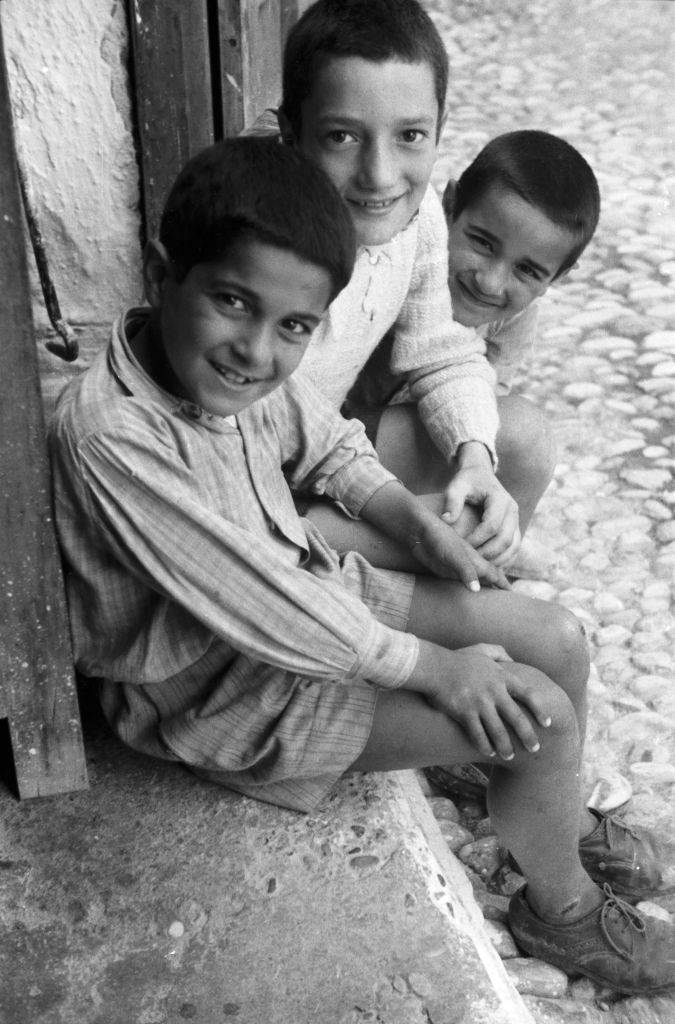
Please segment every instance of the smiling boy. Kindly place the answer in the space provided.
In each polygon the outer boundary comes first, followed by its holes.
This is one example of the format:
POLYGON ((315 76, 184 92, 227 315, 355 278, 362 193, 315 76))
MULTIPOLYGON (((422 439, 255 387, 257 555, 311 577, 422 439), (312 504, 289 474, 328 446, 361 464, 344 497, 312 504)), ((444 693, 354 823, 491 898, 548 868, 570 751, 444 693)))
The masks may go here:
MULTIPOLYGON (((358 244, 354 274, 312 339, 303 369, 335 409, 341 408, 362 367, 387 331, 394 328, 393 369, 406 375, 411 402, 379 411, 366 425, 384 464, 417 493, 444 491, 442 511, 484 556, 500 564, 510 561, 520 542, 517 503, 495 476, 497 417, 493 372, 485 357, 485 340, 453 323, 447 287, 447 230, 439 200, 429 181, 444 120, 448 75, 448 57, 436 28, 417 0, 317 0, 291 29, 284 54, 282 103, 277 117, 283 140, 312 158, 328 175, 351 210, 358 244)), ((333 511, 313 504, 307 512, 339 549, 354 542, 355 530, 333 511)), ((503 453, 502 470, 507 468, 509 453, 503 453)))
POLYGON ((449 230, 449 285, 455 318, 462 324, 479 329, 488 343, 488 357, 497 370, 499 392, 508 393, 514 371, 526 356, 536 336, 539 300, 553 283, 562 279, 574 266, 594 234, 600 214, 600 195, 596 177, 584 157, 568 142, 547 132, 528 129, 506 133, 491 140, 458 178, 447 185, 442 199, 449 230))

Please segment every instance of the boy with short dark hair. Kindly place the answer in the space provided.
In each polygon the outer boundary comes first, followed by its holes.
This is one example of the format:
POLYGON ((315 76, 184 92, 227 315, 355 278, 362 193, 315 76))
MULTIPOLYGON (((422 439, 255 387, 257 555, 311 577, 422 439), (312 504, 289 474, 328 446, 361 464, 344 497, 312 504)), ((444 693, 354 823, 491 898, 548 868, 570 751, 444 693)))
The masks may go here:
POLYGON ((579 764, 588 660, 580 625, 568 611, 501 590, 374 569, 357 553, 338 558, 311 523, 296 516, 289 484, 339 501, 418 554, 431 574, 503 583, 503 576, 380 466, 360 424, 327 411, 316 392, 294 372, 328 303, 350 275, 354 243, 349 215, 321 171, 285 147, 259 139, 235 139, 210 148, 186 165, 169 196, 158 239, 147 246, 143 271, 150 308, 130 310, 116 323, 110 347, 61 395, 51 432, 56 521, 65 559, 74 651, 79 672, 102 678, 102 707, 117 734, 138 751, 183 763, 211 780, 257 798, 307 811, 346 773, 485 759, 492 765, 489 799, 492 821, 528 879, 527 894, 513 897, 509 917, 518 941, 530 952, 623 991, 654 991, 673 983, 674 929, 662 922, 641 917, 607 886, 600 890, 585 871, 639 892, 658 881, 658 865, 648 837, 580 810, 579 764))
MULTIPOLYGON (((485 342, 474 332, 453 324, 447 286, 447 230, 440 201, 429 181, 445 116, 449 60, 432 20, 416 0, 317 0, 290 30, 284 54, 282 103, 278 115, 282 138, 316 161, 333 181, 350 209, 359 245, 354 275, 311 342, 304 368, 334 408, 340 408, 363 365, 387 331, 394 327, 393 369, 405 374, 411 390, 411 403, 385 410, 377 422, 376 446, 383 462, 417 493, 444 491, 447 518, 465 530, 472 544, 497 565, 509 560, 520 543, 517 502, 504 489, 495 473, 497 418, 493 371, 485 357, 485 342)), ((351 526, 327 509, 314 506, 309 512, 338 548, 351 541, 351 526)), ((517 424, 511 434, 521 437, 517 424)))
POLYGON ((518 130, 498 136, 487 144, 457 180, 448 182, 442 199, 449 230, 449 283, 455 319, 463 325, 478 328, 487 340, 488 357, 497 370, 499 392, 509 393, 513 374, 532 346, 536 335, 539 301, 550 285, 564 277, 574 265, 594 235, 600 212, 600 195, 597 181, 589 164, 573 146, 561 138, 541 130, 518 130))

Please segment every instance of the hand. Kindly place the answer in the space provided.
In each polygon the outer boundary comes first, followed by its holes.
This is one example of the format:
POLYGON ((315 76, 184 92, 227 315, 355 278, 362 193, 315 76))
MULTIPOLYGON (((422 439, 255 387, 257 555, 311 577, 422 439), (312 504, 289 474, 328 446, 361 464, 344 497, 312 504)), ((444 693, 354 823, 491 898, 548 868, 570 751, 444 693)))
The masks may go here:
POLYGON ((487 585, 506 590, 512 589, 502 569, 487 560, 466 541, 462 539, 454 528, 436 515, 432 515, 419 524, 417 537, 411 546, 411 551, 417 561, 437 576, 444 578, 457 578, 473 591, 477 591, 481 580, 487 585))
POLYGON ((505 649, 497 645, 480 644, 451 651, 425 641, 420 641, 420 656, 407 686, 423 693, 430 704, 461 725, 480 754, 488 758, 498 757, 508 761, 515 756, 512 736, 528 751, 534 753, 540 746, 533 724, 533 720, 543 727, 550 727, 551 719, 545 705, 545 699, 528 673, 524 675, 520 666, 509 668, 511 660, 505 649))
POLYGON ((475 506, 479 509, 480 523, 463 536, 485 558, 497 566, 509 565, 517 553, 521 541, 518 518, 518 505, 495 476, 487 449, 481 444, 471 442, 461 446, 458 458, 459 470, 445 491, 445 510, 442 517, 447 523, 456 524, 466 505, 475 506))

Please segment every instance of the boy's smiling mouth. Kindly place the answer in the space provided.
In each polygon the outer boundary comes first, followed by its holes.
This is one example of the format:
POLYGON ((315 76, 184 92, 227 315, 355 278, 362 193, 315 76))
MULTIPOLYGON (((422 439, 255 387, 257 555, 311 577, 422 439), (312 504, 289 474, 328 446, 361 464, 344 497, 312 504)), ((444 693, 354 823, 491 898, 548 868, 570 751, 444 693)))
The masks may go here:
POLYGON ((211 362, 212 368, 229 384, 237 387, 241 387, 260 382, 258 378, 253 378, 245 376, 230 368, 215 362, 211 362))
POLYGON ((394 198, 379 200, 363 200, 351 199, 348 201, 361 208, 372 209, 388 209, 401 197, 392 197, 394 198))

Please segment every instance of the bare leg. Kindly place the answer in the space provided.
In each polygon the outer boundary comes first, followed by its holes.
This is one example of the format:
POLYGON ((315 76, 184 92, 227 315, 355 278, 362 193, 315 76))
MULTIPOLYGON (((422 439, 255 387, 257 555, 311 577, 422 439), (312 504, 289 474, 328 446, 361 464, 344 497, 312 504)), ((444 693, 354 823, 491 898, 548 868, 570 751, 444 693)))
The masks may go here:
POLYGON ((517 593, 484 588, 474 595, 455 582, 428 577, 419 577, 417 582, 407 630, 415 635, 451 649, 479 643, 500 644, 516 662, 535 667, 564 691, 574 707, 582 743, 585 734, 587 711, 586 685, 589 672, 589 653, 580 622, 573 614, 560 605, 533 599, 517 593))
MULTIPOLYGON (((537 505, 552 477, 555 467, 555 448, 546 417, 530 401, 516 395, 498 397, 500 426, 497 438, 498 471, 496 476, 518 504, 521 535, 525 533, 537 505)), ((414 494, 427 494, 443 491, 456 471, 456 465, 447 463, 429 437, 413 405, 399 405, 386 408, 380 423, 376 447, 381 460, 414 494)))
MULTIPOLYGON (((555 723, 550 729, 538 729, 541 746, 539 753, 531 754, 520 748, 512 761, 495 766, 492 771, 488 797, 489 811, 502 843, 511 850, 528 882, 528 901, 539 916, 552 918, 566 914, 580 916, 601 903, 601 893, 582 868, 578 853, 578 810, 580 799, 579 742, 574 711, 563 692, 538 672, 538 685, 547 690, 555 723)), ((379 695, 371 735, 365 749, 351 768, 358 771, 387 770, 480 760, 480 756, 458 725, 446 716, 430 707, 419 695, 409 691, 382 691, 379 695)), ((515 670, 524 674, 537 672, 526 666, 515 666, 515 670)))
POLYGON ((501 483, 516 501, 519 507, 520 534, 524 535, 538 504, 553 476, 556 463, 556 450, 548 421, 540 409, 523 397, 516 395, 509 395, 498 398, 500 427, 497 439, 497 448, 499 461, 498 476, 501 483))
MULTIPOLYGON (((498 478, 518 503, 521 534, 525 532, 538 502, 551 479, 555 465, 554 446, 545 418, 535 406, 518 396, 506 396, 499 399, 501 425, 497 440, 499 463, 498 478)), ((429 437, 412 404, 388 407, 383 414, 377 438, 377 450, 382 462, 414 493, 425 497, 426 504, 443 512, 442 493, 456 471, 455 464, 448 465, 429 437)), ((330 545, 340 552, 357 549, 375 566, 419 572, 421 567, 407 551, 365 522, 351 520, 331 503, 318 501, 305 513, 318 527, 330 545)), ((466 508, 455 526, 466 536, 479 520, 474 510, 466 508)))
MULTIPOLYGON (((516 662, 535 668, 564 692, 574 708, 581 751, 585 740, 587 716, 587 696, 586 687, 589 671, 589 653, 580 622, 572 613, 559 605, 526 597, 522 595, 485 588, 478 594, 471 594, 457 583, 421 576, 417 581, 408 626, 409 631, 422 638, 452 649, 483 642, 501 645, 516 662)), ((598 824, 590 814, 584 800, 580 798, 578 809, 578 836, 588 835, 598 824)))

